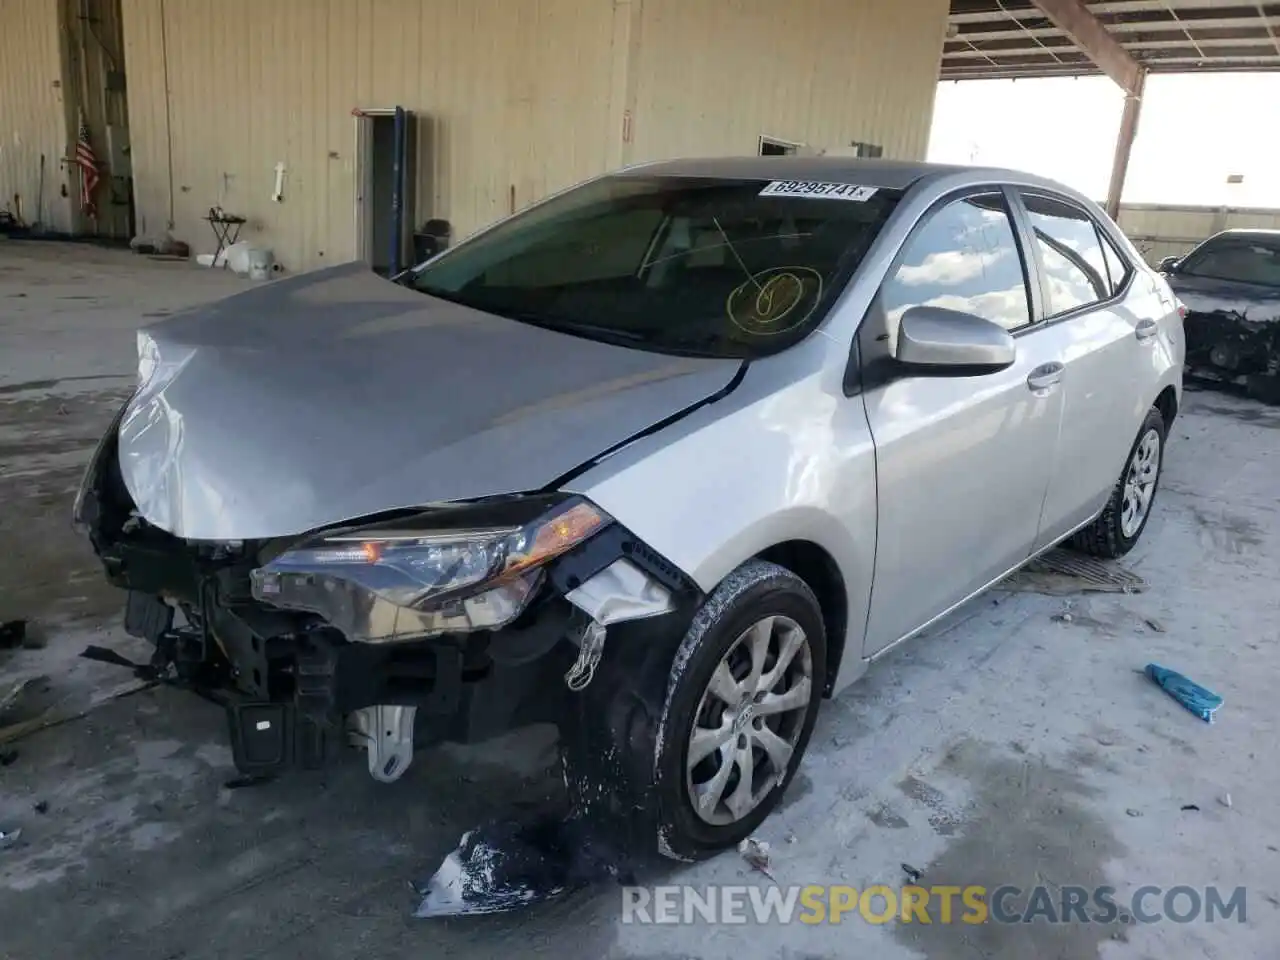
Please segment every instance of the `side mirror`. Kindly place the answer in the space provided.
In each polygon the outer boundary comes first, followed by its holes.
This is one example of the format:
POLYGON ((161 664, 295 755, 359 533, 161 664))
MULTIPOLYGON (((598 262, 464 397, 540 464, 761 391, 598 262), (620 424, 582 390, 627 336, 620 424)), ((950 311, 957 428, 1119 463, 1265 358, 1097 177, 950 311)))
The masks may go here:
POLYGON ((969 313, 936 307, 920 306, 909 308, 901 317, 895 355, 899 362, 926 372, 932 371, 941 375, 973 375, 1005 369, 1014 363, 1016 356, 1016 344, 1010 333, 998 324, 969 313))
POLYGON ((1180 259, 1176 256, 1169 256, 1162 259, 1159 263, 1158 269, 1162 272, 1167 273, 1175 273, 1180 259))

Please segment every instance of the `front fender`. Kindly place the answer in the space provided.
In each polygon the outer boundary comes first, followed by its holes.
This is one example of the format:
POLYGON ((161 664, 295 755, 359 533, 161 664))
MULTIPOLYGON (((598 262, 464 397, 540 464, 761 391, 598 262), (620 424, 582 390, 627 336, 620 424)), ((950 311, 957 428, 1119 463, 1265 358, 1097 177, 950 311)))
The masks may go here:
POLYGON ((706 593, 741 563, 780 543, 799 540, 815 543, 833 557, 845 582, 848 637, 832 639, 843 644, 848 674, 860 659, 875 557, 876 489, 874 447, 860 398, 847 398, 829 386, 821 371, 774 386, 777 377, 757 362, 732 394, 695 412, 661 432, 630 445, 570 482, 567 488, 588 497, 683 570, 706 593))

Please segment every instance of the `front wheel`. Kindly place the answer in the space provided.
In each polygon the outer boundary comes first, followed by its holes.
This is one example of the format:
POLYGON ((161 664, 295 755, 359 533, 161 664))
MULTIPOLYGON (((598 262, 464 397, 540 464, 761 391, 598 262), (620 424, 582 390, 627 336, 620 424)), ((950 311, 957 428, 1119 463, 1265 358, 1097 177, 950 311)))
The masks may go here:
POLYGON ((1159 409, 1154 407, 1149 410, 1136 438, 1120 477, 1104 510, 1091 524, 1072 537, 1071 544, 1085 553, 1104 558, 1118 558, 1128 553, 1136 544, 1145 529, 1158 488, 1162 468, 1167 426, 1159 409))
POLYGON ((750 835, 776 806, 798 766, 811 735, 825 683, 826 640, 820 606, 806 583, 785 568, 762 561, 751 561, 731 573, 709 597, 693 621, 675 657, 657 739, 654 773, 659 813, 658 840, 660 852, 677 859, 697 859, 736 844, 750 835))

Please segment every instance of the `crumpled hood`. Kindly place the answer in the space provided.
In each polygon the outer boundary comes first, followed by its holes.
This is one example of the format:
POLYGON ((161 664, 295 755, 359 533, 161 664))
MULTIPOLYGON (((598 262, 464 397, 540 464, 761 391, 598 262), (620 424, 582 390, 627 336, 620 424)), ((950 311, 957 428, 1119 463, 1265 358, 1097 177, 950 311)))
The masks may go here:
POLYGON ((357 263, 270 283, 146 328, 139 334, 140 386, 119 427, 119 458, 123 479, 141 514, 152 524, 188 540, 242 540, 291 535, 393 509, 539 489, 614 445, 720 391, 732 382, 740 361, 671 357, 582 339, 494 316, 424 295, 376 276, 357 263))

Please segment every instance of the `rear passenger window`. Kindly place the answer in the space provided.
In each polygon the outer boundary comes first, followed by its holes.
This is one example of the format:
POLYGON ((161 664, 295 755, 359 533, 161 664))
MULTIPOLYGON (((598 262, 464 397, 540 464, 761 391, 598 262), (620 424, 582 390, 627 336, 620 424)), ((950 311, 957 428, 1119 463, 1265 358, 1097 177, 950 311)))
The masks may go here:
POLYGON ((904 245, 901 262, 881 288, 881 299, 887 323, 891 350, 896 343, 899 318, 910 306, 933 306, 968 312, 1015 330, 1030 323, 1030 308, 1022 261, 1003 194, 969 196, 953 202, 932 214, 904 245))
POLYGON ((1111 285, 1102 244, 1092 220, 1079 208, 1056 199, 1035 195, 1023 195, 1047 282, 1047 315, 1054 316, 1107 299, 1111 296, 1111 285))
POLYGON ((1131 268, 1127 260, 1116 248, 1104 232, 1099 231, 1102 241, 1102 247, 1109 275, 1112 294, 1116 293, 1123 286, 1127 279, 1131 268))

